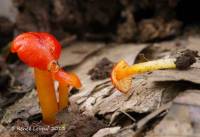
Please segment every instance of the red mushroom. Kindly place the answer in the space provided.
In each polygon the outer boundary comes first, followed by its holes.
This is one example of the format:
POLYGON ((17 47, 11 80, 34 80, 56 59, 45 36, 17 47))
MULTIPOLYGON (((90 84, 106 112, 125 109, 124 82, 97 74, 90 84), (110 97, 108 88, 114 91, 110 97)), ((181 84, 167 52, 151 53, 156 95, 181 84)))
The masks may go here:
POLYGON ((61 69, 57 63, 57 61, 60 55, 61 51, 61 47, 58 41, 51 35, 50 34, 41 32, 42 33, 36 32, 29 32, 27 33, 23 33, 16 37, 12 43, 11 50, 11 52, 15 53, 16 52, 21 60, 28 65, 34 68, 36 85, 37 89, 43 117, 43 121, 48 124, 50 123, 54 123, 56 119, 55 118, 57 112, 62 108, 66 107, 68 102, 67 98, 68 90, 68 86, 73 86, 77 88, 80 88, 81 84, 79 78, 74 74, 69 74, 65 72, 61 69), (54 86, 53 80, 55 80, 59 81, 59 101, 60 99, 59 106, 57 103, 54 86))

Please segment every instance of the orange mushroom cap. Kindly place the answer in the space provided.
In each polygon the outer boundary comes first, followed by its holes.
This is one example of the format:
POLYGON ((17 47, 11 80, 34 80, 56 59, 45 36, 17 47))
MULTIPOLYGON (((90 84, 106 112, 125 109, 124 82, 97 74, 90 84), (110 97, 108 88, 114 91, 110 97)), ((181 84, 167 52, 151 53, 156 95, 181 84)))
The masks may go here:
POLYGON ((60 56, 61 50, 61 46, 54 36, 53 36, 50 34, 42 32, 26 32, 28 33, 24 33, 17 36, 12 43, 11 50, 11 52, 15 53, 16 52, 21 60, 28 65, 32 67, 35 67, 44 70, 48 70, 48 66, 51 62, 55 62, 60 56))
POLYGON ((54 73, 52 73, 53 77, 53 79, 54 79, 62 83, 69 83, 67 84, 71 85, 76 88, 80 88, 81 87, 81 83, 78 77, 75 73, 67 73, 60 69, 60 70, 54 73))
POLYGON ((129 65, 123 60, 121 61, 115 65, 111 73, 111 79, 114 86, 120 91, 124 93, 126 93, 131 89, 132 83, 132 77, 130 76, 120 79, 119 80, 118 75, 122 75, 124 74, 120 73, 120 71, 128 67, 129 65))

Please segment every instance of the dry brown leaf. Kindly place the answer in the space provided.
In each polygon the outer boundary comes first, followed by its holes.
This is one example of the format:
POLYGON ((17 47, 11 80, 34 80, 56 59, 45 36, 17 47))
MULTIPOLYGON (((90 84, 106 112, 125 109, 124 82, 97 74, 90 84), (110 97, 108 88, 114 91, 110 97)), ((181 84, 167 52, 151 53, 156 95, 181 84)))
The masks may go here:
POLYGON ((67 47, 62 49, 62 51, 61 56, 59 60, 59 64, 63 67, 76 65, 80 63, 87 57, 95 52, 99 51, 99 50, 105 46, 105 44, 103 43, 98 43, 82 42, 76 42, 78 43, 73 43, 67 47))
POLYGON ((113 127, 100 129, 97 133, 96 133, 91 137, 105 137, 109 135, 111 135, 117 133, 120 129, 122 127, 117 126, 119 127, 113 127))
POLYGON ((157 82, 166 81, 182 81, 180 80, 189 81, 195 83, 200 84, 200 78, 199 80, 200 75, 199 70, 200 72, 200 68, 191 68, 187 70, 159 70, 149 73, 151 74, 146 74, 142 76, 146 78, 147 78, 148 76, 149 80, 157 82))
POLYGON ((123 130, 116 134, 110 137, 134 137, 132 136, 136 133, 131 129, 126 129, 124 130, 123 130))
POLYGON ((184 39, 185 40, 181 40, 177 39, 175 40, 162 42, 160 43, 154 43, 143 51, 140 53, 144 54, 144 55, 148 60, 152 60, 157 59, 168 57, 171 55, 176 54, 177 51, 183 49, 185 49, 188 43, 188 41, 184 39))
POLYGON ((198 106, 200 107, 200 91, 198 90, 188 90, 184 92, 179 96, 175 98, 177 99, 174 100, 175 103, 186 105, 190 105, 193 106, 191 105, 198 106))
POLYGON ((199 37, 189 37, 188 39, 187 48, 192 50, 196 50, 200 52, 200 48, 199 44, 200 46, 200 41, 199 37))
POLYGON ((185 136, 198 137, 200 134, 200 114, 199 116, 200 110, 200 91, 198 90, 188 90, 182 94, 175 99, 172 106, 169 111, 169 112, 167 115, 154 129, 148 133, 147 134, 145 137, 151 137, 158 136, 156 137, 170 136, 174 136, 172 137, 179 136, 185 136))
POLYGON ((19 65, 21 66, 17 65, 19 66, 12 66, 11 72, 13 73, 11 74, 13 78, 14 79, 10 80, 14 82, 12 83, 11 81, 11 83, 8 89, 10 91, 8 92, 15 93, 26 93, 31 91, 34 87, 34 76, 33 72, 31 68, 27 68, 29 67, 26 65, 19 65))
POLYGON ((5 113, 1 121, 1 123, 5 124, 9 124, 10 123, 14 120, 19 118, 22 119, 26 119, 31 116, 36 114, 40 113, 40 111, 36 95, 36 91, 34 90, 29 93, 28 93, 22 98, 14 104, 10 106, 7 108, 5 113))

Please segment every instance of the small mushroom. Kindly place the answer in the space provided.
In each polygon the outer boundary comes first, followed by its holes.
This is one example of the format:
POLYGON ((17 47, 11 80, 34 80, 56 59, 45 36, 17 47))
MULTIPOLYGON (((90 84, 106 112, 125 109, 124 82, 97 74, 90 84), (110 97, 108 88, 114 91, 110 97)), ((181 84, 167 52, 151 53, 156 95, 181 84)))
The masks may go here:
POLYGON ((50 34, 42 32, 29 32, 18 35, 14 40, 11 47, 11 52, 17 53, 20 59, 25 63, 30 66, 34 68, 36 86, 43 117, 43 122, 49 124, 56 122, 56 113, 63 108, 67 107, 68 101, 67 97, 68 93, 69 86, 73 86, 77 88, 81 88, 81 84, 79 78, 74 74, 67 73, 62 70, 59 66, 57 62, 61 52, 61 47, 58 41, 50 34), (57 80, 59 83, 59 104, 57 102, 54 85, 54 80, 57 80))
POLYGON ((132 83, 132 77, 134 74, 138 74, 142 73, 156 70, 161 69, 176 69, 174 68, 181 69, 186 69, 194 63, 196 62, 196 61, 195 57, 199 57, 198 56, 196 51, 186 50, 176 58, 161 59, 142 63, 135 64, 131 66, 130 66, 123 60, 119 61, 114 67, 111 73, 111 79, 114 86, 120 91, 124 93, 126 93, 131 89, 132 83))
POLYGON ((52 75, 53 79, 57 80, 58 82, 59 80, 59 103, 58 101, 59 110, 61 110, 67 107, 68 105, 68 98, 69 92, 66 91, 69 91, 70 85, 78 89, 79 88, 81 87, 81 83, 78 77, 75 73, 67 73, 62 70, 58 70, 60 71, 53 72, 52 75))

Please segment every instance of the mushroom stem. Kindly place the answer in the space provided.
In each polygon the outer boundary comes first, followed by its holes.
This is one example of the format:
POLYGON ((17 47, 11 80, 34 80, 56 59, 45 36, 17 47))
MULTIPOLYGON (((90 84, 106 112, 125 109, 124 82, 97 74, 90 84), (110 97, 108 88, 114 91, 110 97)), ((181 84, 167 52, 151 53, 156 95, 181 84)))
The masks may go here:
POLYGON ((160 69, 169 69, 176 68, 176 64, 175 63, 176 59, 174 58, 170 58, 172 59, 161 59, 153 61, 150 61, 142 63, 135 64, 131 66, 128 66, 124 68, 117 71, 116 76, 117 74, 117 79, 119 80, 134 74, 136 74, 152 71, 160 69))
POLYGON ((43 118, 43 122, 47 124, 50 124, 55 123, 56 119, 56 114, 58 111, 58 106, 55 93, 54 85, 53 80, 51 76, 51 73, 47 71, 41 70, 36 68, 34 69, 35 75, 35 79, 38 95, 41 108, 43 118))
POLYGON ((68 102, 69 89, 69 85, 68 85, 65 83, 59 82, 59 90, 58 88, 59 94, 59 104, 58 102, 59 111, 60 111, 67 107, 68 105, 69 100, 68 102))

